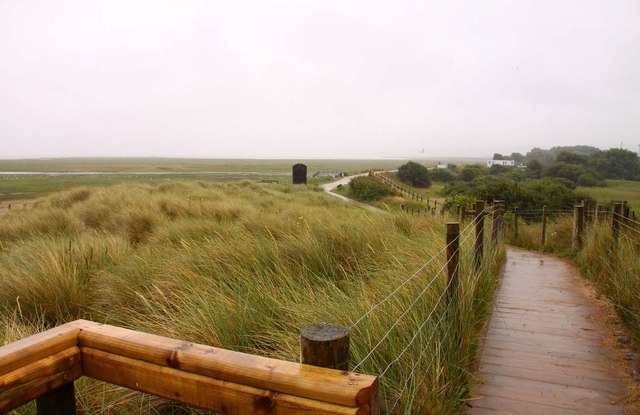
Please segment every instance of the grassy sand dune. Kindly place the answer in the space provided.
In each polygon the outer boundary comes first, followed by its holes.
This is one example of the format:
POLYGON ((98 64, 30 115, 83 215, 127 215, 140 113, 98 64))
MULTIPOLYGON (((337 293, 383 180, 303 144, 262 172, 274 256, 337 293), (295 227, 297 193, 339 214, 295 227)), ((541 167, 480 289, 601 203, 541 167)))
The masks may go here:
MULTIPOLYGON (((156 185, 122 185, 105 188, 79 188, 53 195, 37 203, 33 209, 10 211, 0 216, 0 341, 4 343, 76 318, 84 318, 219 347, 294 361, 298 360, 298 330, 305 325, 322 321, 350 326, 445 246, 442 218, 378 215, 337 201, 313 188, 243 181, 230 183, 173 182, 156 185)), ((388 369, 382 381, 386 405, 395 404, 407 413, 455 413, 466 391, 469 376, 467 370, 491 296, 492 282, 503 254, 492 250, 480 277, 470 273, 470 237, 464 241, 459 300, 462 318, 462 343, 458 345, 441 298, 445 288, 444 255, 439 255, 391 298, 354 327, 352 336, 353 362, 359 372, 379 374, 388 369), (385 341, 369 356, 380 339, 385 341)), ((85 413, 165 413, 178 405, 85 379, 78 386, 79 400, 85 413)))

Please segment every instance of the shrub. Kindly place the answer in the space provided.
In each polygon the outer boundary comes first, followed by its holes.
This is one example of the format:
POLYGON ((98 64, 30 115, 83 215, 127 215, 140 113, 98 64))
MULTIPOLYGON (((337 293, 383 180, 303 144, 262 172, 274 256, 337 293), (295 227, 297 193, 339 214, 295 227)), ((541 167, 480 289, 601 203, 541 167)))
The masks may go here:
POLYGON ((429 173, 432 180, 436 182, 439 182, 446 183, 454 181, 456 178, 456 176, 451 170, 447 169, 435 169, 429 173))
POLYGON ((423 166, 417 163, 413 162, 409 162, 399 167, 397 174, 398 178, 403 181, 411 184, 412 186, 422 188, 427 188, 431 186, 431 181, 428 170, 423 166))
POLYGON ((350 181, 349 186, 350 192, 353 197, 358 200, 367 201, 377 200, 383 197, 393 195, 394 192, 390 186, 384 183, 383 183, 372 177, 360 176, 350 181))
POLYGON ((489 174, 489 170, 487 167, 480 165, 468 165, 463 168, 461 172, 460 177, 464 182, 469 182, 480 176, 487 175, 489 174))

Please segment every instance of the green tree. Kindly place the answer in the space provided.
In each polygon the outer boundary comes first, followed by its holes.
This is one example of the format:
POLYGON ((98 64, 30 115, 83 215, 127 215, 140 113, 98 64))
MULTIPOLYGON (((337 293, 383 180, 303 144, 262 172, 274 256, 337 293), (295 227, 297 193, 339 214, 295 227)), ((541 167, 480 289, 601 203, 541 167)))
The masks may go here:
POLYGON ((524 155, 518 152, 513 152, 508 158, 515 161, 516 165, 520 165, 524 163, 524 155))
POLYGON ((542 176, 543 168, 543 164, 539 161, 535 159, 527 163, 526 168, 527 166, 527 171, 530 177, 537 179, 541 178, 542 176))
POLYGON ((463 168, 461 172, 460 177, 463 181, 469 182, 480 176, 484 176, 489 174, 489 169, 485 166, 477 164, 471 164, 473 165, 468 165, 463 168))
POLYGON ((413 162, 409 162, 399 167, 397 175, 402 181, 410 183, 412 186, 420 188, 427 188, 431 186, 431 181, 428 170, 423 166, 417 163, 413 162))
POLYGON ((561 162, 575 165, 584 166, 588 165, 589 157, 580 154, 563 151, 563 152, 559 153, 555 161, 557 162, 561 162))
POLYGON ((499 175, 510 172, 514 169, 514 167, 495 164, 490 167, 489 172, 490 170, 490 175, 499 175))
POLYGON ((611 179, 640 180, 640 160, 637 154, 627 150, 621 149, 611 149, 594 154, 590 157, 589 164, 592 167, 605 178, 611 179))
POLYGON ((585 173, 585 169, 581 166, 567 163, 563 162, 556 162, 544 168, 543 176, 548 177, 560 177, 565 178, 569 180, 574 183, 577 183, 578 177, 584 173, 585 173))

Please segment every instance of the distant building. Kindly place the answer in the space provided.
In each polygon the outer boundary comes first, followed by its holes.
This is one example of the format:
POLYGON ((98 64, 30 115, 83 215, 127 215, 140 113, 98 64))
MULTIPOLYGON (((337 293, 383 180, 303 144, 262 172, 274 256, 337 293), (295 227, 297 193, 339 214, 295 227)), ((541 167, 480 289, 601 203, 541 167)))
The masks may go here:
POLYGON ((511 166, 515 166, 515 161, 513 160, 488 160, 487 163, 487 167, 490 167, 494 165, 511 166))
POLYGON ((437 165, 437 169, 444 169, 448 168, 448 164, 444 163, 438 163, 437 165))

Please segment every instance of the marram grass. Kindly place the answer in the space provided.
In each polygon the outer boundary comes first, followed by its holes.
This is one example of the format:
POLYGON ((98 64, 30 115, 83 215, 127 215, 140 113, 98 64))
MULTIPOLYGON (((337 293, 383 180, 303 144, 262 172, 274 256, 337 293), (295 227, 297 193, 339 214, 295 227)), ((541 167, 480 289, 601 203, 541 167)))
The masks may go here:
MULTIPOLYGON (((0 215, 0 342, 6 343, 67 321, 83 318, 224 348, 293 361, 299 360, 298 332, 303 325, 324 321, 350 326, 445 246, 442 218, 376 214, 345 204, 311 188, 244 181, 229 183, 175 182, 156 186, 138 185, 75 189, 42 199, 33 209, 13 211, 0 215)), ((467 372, 490 304, 494 279, 503 258, 502 246, 487 250, 485 265, 478 276, 471 272, 470 237, 463 244, 458 297, 460 324, 455 323, 451 309, 445 307, 442 295, 446 285, 442 253, 391 298, 352 328, 352 364, 360 372, 379 374, 386 370, 382 383, 383 406, 397 413, 456 413, 466 395, 470 376, 467 372), (373 354, 365 358, 377 343, 386 337, 373 354)), ((84 378, 77 383, 78 401, 84 413, 191 413, 194 409, 84 378)), ((19 411, 29 413, 34 407, 27 405, 19 411)))

